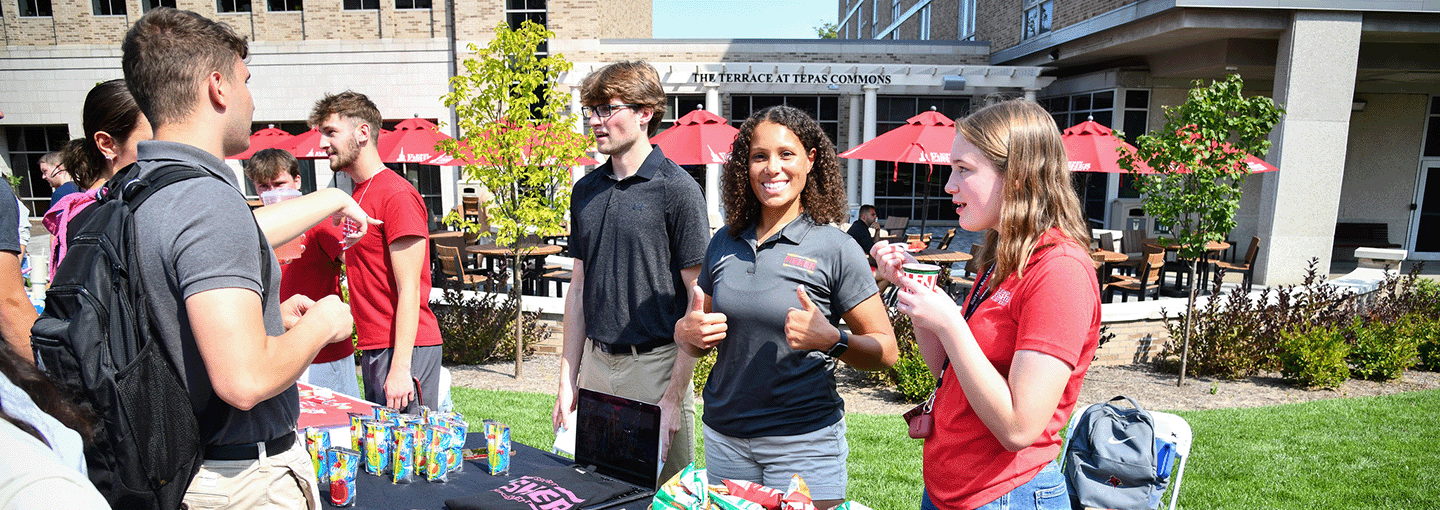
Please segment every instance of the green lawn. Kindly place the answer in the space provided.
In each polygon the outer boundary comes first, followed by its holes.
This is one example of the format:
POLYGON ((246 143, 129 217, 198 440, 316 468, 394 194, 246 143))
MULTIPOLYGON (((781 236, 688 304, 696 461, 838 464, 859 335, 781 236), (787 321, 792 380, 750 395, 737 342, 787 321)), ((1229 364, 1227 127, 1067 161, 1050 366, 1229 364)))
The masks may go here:
MULTIPOLYGON (((1191 424, 1197 438, 1184 479, 1180 507, 1194 509, 1228 509, 1237 508, 1310 510, 1367 508, 1386 509, 1435 508, 1440 500, 1440 476, 1433 467, 1440 443, 1440 389, 1379 397, 1340 399, 1259 408, 1179 412, 1191 424)), ((899 416, 851 414, 847 416, 850 448, 850 497, 879 510, 917 508, 921 485, 920 441, 910 439, 899 416)), ((554 439, 548 419, 555 399, 552 395, 453 388, 455 407, 472 420, 494 418, 511 425, 514 440, 548 450, 554 439)), ((697 445, 697 459, 703 459, 703 452, 697 445)))

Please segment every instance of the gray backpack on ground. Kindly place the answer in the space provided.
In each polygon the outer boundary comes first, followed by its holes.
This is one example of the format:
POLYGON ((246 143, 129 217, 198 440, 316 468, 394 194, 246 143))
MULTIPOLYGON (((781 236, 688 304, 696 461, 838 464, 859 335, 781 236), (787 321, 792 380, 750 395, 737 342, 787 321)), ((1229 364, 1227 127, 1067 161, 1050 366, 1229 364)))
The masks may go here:
POLYGON ((1153 417, 1130 397, 1118 396, 1107 402, 1089 406, 1073 424, 1063 457, 1064 467, 1063 471, 1074 507, 1081 507, 1126 510, 1144 510, 1157 508, 1169 482, 1174 456, 1174 445, 1156 437, 1153 417), (1115 405, 1121 400, 1129 402, 1131 409, 1115 405))

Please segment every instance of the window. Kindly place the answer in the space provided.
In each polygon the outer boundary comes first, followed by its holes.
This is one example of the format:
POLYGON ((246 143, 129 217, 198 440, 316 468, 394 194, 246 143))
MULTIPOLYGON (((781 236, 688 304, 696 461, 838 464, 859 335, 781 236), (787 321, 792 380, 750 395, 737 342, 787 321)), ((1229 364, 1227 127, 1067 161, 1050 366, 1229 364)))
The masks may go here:
POLYGON ((870 22, 872 26, 872 32, 874 31, 873 27, 878 24, 878 16, 879 4, 880 0, 871 0, 871 17, 870 22))
POLYGON ((929 40, 931 33, 931 12, 930 5, 926 4, 919 12, 919 29, 917 39, 922 40, 929 40))
POLYGON ((297 12, 303 10, 303 0, 267 0, 267 10, 270 12, 297 12))
POLYGON ((95 16, 126 15, 126 9, 125 0, 92 0, 93 12, 95 16))
POLYGON ((976 20, 976 0, 959 0, 958 6, 959 18, 957 37, 960 40, 974 40, 975 36, 976 20))
POLYGON ((546 27, 546 0, 506 0, 506 16, 507 24, 513 29, 518 28, 524 21, 528 20, 546 27))
MULTIPOLYGON (((1116 128, 1116 90, 1105 90, 1095 92, 1049 98, 1041 101, 1055 120, 1059 129, 1063 130, 1087 120, 1091 120, 1108 127, 1116 128)), ((1109 175, 1096 175, 1085 172, 1076 172, 1072 177, 1087 217, 1097 223, 1105 219, 1109 179, 1109 175)), ((1121 188, 1128 186, 1128 175, 1123 175, 1121 182, 1121 188)), ((1137 106, 1142 110, 1148 102, 1148 91, 1130 91, 1147 93, 1147 100, 1137 106)), ((1144 133, 1143 117, 1136 133, 1144 133)), ((1123 189, 1120 196, 1125 196, 1123 189)))
MULTIPOLYGON (((1138 136, 1148 131, 1150 90, 1125 90, 1123 94, 1124 102, 1120 128, 1126 141, 1133 144, 1138 136)), ((1122 198, 1140 198, 1140 193, 1134 186, 1134 176, 1126 174, 1120 176, 1120 184, 1118 196, 1122 198)))
POLYGON ((21 17, 44 17, 53 16, 52 6, 50 0, 19 0, 20 14, 21 17))
POLYGON ((1424 157, 1440 157, 1440 98, 1432 98, 1427 121, 1427 127, 1423 153, 1424 157))
POLYGON ((1052 26, 1053 0, 1025 0, 1023 34, 1021 39, 1028 39, 1049 32, 1052 26))
POLYGON ((892 0, 891 5, 891 16, 890 20, 892 24, 900 20, 901 14, 902 14, 900 0, 892 0))
POLYGON ((32 217, 42 214, 48 206, 49 199, 53 191, 41 174, 39 163, 40 158, 47 153, 60 150, 69 139, 68 127, 64 125, 40 126, 25 126, 6 126, 4 130, 8 144, 10 167, 14 175, 22 176, 22 181, 15 189, 18 197, 30 208, 32 217))
POLYGON ((395 9, 430 9, 432 6, 432 0, 396 0, 395 9))
POLYGON ((343 0, 343 9, 348 10, 379 10, 379 0, 343 0))
POLYGON ((222 13, 228 13, 251 12, 251 5, 250 0, 217 0, 217 12, 222 13))
POLYGON ((770 106, 787 105, 804 111, 818 122, 832 142, 837 138, 839 122, 838 112, 839 96, 770 96, 760 95, 752 96, 732 95, 731 113, 730 118, 733 126, 738 127, 753 113, 770 106))
POLYGON ((176 8, 176 0, 141 0, 142 11, 146 12, 157 7, 165 7, 176 8))
MULTIPOLYGON (((936 164, 932 170, 930 166, 905 163, 876 162, 875 205, 881 217, 903 216, 918 220, 923 217, 932 220, 954 220, 953 204, 942 189, 949 174, 948 164, 936 164), (931 196, 927 207, 925 197, 927 193, 931 196), (926 190, 927 176, 929 185, 926 190)), ((952 119, 960 118, 970 111, 970 98, 955 96, 878 96, 876 105, 877 123, 876 133, 883 133, 905 124, 906 120, 933 107, 938 112, 952 119)), ((949 152, 948 146, 933 149, 926 147, 927 151, 949 152)))

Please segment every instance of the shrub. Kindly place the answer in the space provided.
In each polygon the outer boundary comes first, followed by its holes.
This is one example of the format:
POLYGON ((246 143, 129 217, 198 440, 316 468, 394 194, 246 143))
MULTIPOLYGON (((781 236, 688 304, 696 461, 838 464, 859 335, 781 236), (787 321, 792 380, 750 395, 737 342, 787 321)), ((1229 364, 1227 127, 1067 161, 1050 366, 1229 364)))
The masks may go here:
MULTIPOLYGON (((707 382, 716 361, 717 355, 715 349, 711 349, 711 351, 704 356, 698 359, 695 366, 693 380, 694 391, 697 396, 701 394, 707 382)), ((685 355, 682 351, 681 355, 685 355)))
POLYGON ((876 374, 884 374, 883 378, 895 386, 904 399, 911 402, 919 402, 925 400, 935 388, 936 381, 922 357, 917 346, 910 317, 893 309, 889 309, 889 316, 896 338, 899 354, 896 365, 890 369, 876 374))
MULTIPOLYGON (((513 325, 519 300, 512 296, 506 298, 502 303, 496 294, 479 293, 468 296, 452 288, 446 288, 443 295, 444 306, 436 308, 435 312, 440 331, 445 343, 443 359, 446 364, 472 364, 493 361, 513 361, 515 357, 514 332, 513 325)), ((535 344, 549 337, 552 333, 551 328, 538 322, 539 312, 523 313, 522 337, 524 342, 524 355, 533 354, 535 344)))
POLYGON ((1287 379, 1300 386, 1309 387, 1337 387, 1349 377, 1349 369, 1346 362, 1349 346, 1342 330, 1326 327, 1328 328, 1313 328, 1308 331, 1285 335, 1280 341, 1278 354, 1281 374, 1287 379))
POLYGON ((1385 381, 1399 378, 1405 370, 1414 364, 1420 339, 1410 335, 1409 318, 1396 322, 1372 321, 1368 324, 1362 324, 1358 319, 1353 329, 1354 341, 1349 358, 1353 365, 1352 372, 1355 376, 1368 380, 1385 381))
POLYGON ((1423 328, 1424 333, 1417 348, 1418 358, 1416 367, 1431 371, 1440 371, 1440 320, 1430 320, 1423 328))

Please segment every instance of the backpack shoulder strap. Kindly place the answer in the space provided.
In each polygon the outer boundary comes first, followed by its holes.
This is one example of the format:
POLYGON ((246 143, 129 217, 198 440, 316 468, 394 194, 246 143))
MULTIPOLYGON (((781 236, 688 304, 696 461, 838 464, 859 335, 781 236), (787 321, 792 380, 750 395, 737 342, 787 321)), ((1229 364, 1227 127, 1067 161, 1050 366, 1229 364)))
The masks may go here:
POLYGON ((187 164, 167 164, 148 173, 143 177, 128 179, 120 184, 120 192, 123 199, 133 210, 138 207, 147 199, 157 191, 171 184, 186 180, 208 176, 220 179, 203 170, 187 164))

